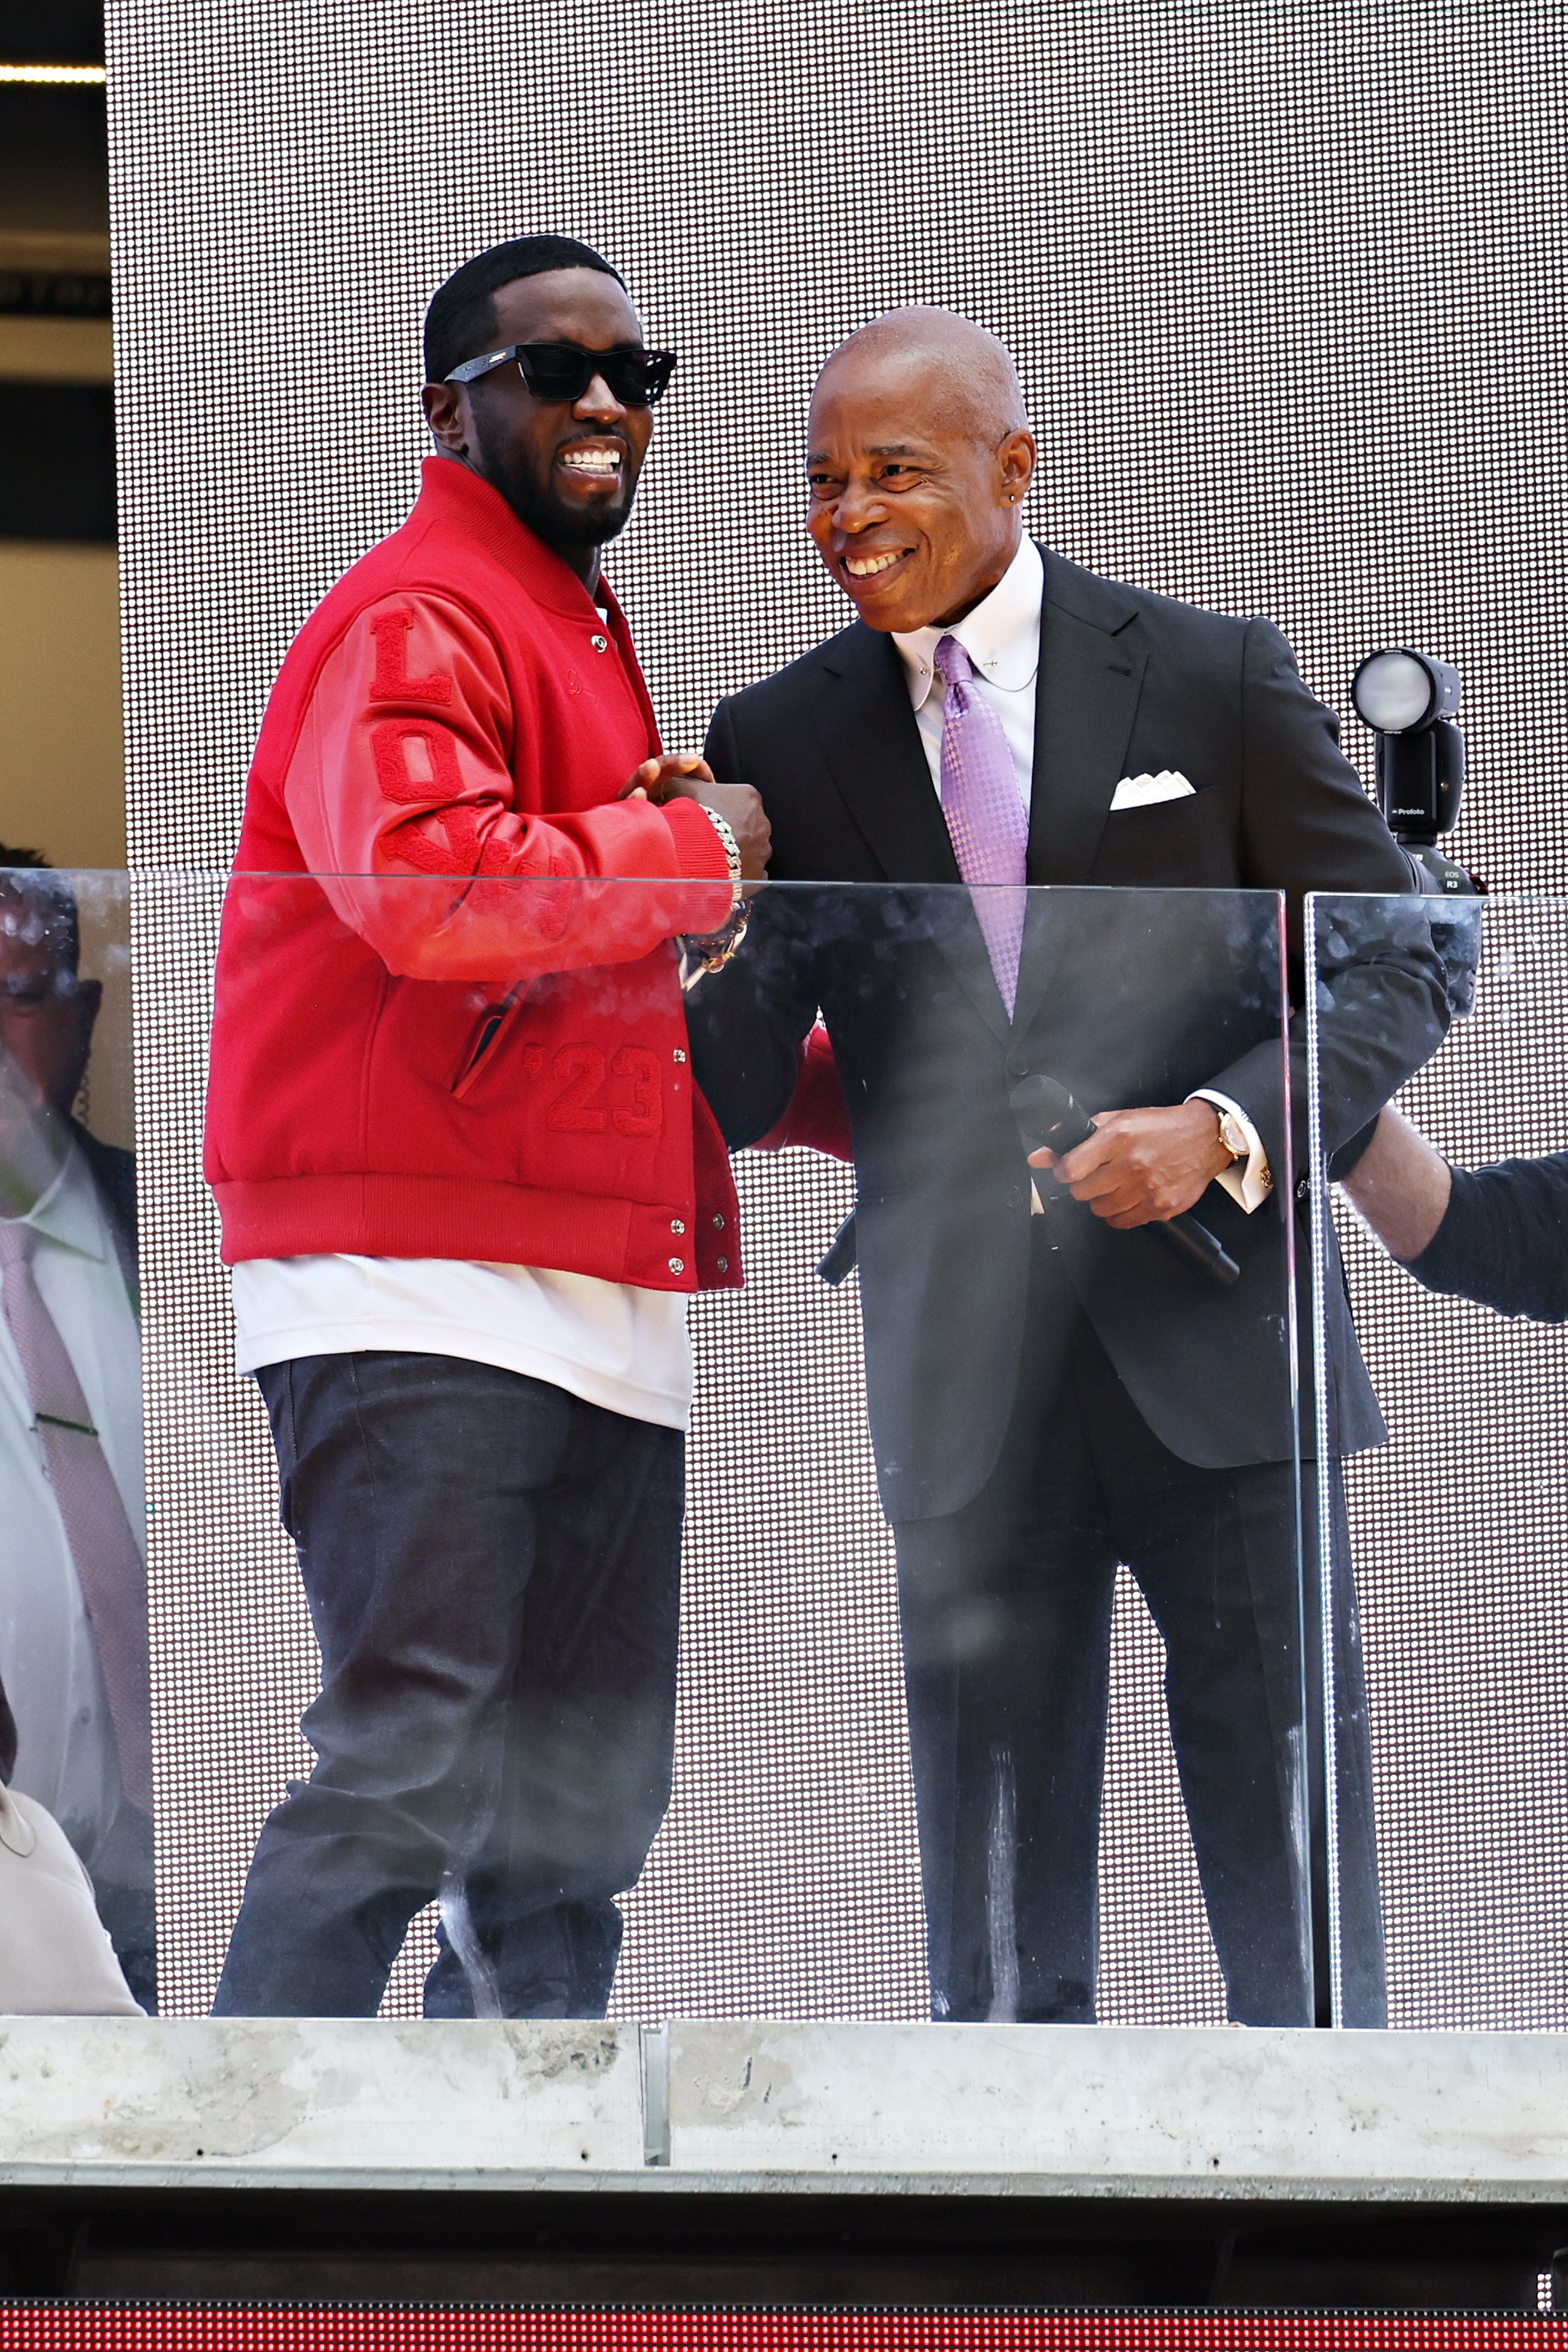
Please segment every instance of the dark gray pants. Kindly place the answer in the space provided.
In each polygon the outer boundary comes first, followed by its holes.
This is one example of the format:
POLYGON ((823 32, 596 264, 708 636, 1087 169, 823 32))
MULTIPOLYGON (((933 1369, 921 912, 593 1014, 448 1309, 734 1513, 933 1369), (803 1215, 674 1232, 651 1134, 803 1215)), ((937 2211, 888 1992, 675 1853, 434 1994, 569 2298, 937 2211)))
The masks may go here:
MULTIPOLYGON (((896 1528, 904 1648, 935 2014, 961 2020, 1092 2021, 1098 1965, 1098 1871, 1114 1573, 1120 1560, 1134 1574, 1165 1643, 1167 1706, 1185 1809, 1232 2020, 1255 2026, 1327 2022, 1326 1884, 1314 1472, 1304 1466, 1305 1591, 1298 1591, 1295 1477, 1289 1464, 1211 1471, 1182 1462, 1153 1437, 1083 1316, 1037 1252, 1018 1398, 996 1472, 963 1511, 896 1528)), ((1384 2024, 1385 1993, 1364 1675, 1337 1465, 1334 1492, 1338 1850, 1346 2022, 1384 2024)))
POLYGON ((619 1949, 622 1922, 614 1897, 635 1883, 668 1803, 673 1740, 684 1459, 681 1433, 605 1411, 543 1381, 459 1359, 380 1351, 300 1359, 260 1372, 279 1463, 283 1523, 294 1538, 322 1660, 322 1692, 302 1720, 319 1761, 263 1825, 215 2004, 215 2014, 364 2015, 375 2013, 409 1921, 444 1885, 462 1892, 456 1944, 446 1937, 426 1987, 426 2015, 474 2015, 476 1996, 510 2016, 603 2016, 619 1949))

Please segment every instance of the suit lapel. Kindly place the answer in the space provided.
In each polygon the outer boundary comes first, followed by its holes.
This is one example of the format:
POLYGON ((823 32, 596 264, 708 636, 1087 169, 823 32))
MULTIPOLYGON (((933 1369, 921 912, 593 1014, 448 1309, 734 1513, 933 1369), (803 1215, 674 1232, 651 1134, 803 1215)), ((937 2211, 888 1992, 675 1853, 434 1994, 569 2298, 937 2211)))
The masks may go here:
POLYGON ((941 883, 961 878, 910 700, 902 665, 890 637, 855 624, 827 652, 823 666, 833 684, 817 704, 816 723, 824 754, 840 793, 888 879, 898 882, 941 883))
POLYGON ((102 1143, 73 1118, 68 1122, 88 1164, 108 1220, 118 1261, 133 1313, 140 1318, 135 1164, 132 1153, 102 1143))
MULTIPOLYGON (((1046 567, 1027 869, 1030 885, 1083 886, 1093 868, 1117 782, 1122 776, 1148 655, 1127 625, 1137 614, 1130 597, 1043 550, 1046 567)), ((1064 927, 1050 920, 1048 903, 1030 897, 1013 1025, 1021 1033, 1038 1010, 1065 944, 1064 927)))
MULTIPOLYGON (((918 886, 958 885, 962 880, 910 699, 904 669, 890 637, 856 624, 830 650, 824 667, 833 685, 817 704, 816 721, 821 747, 838 790, 889 881, 918 886)), ((1008 1034, 1008 1020, 968 898, 918 887, 905 895, 919 927, 927 929, 986 1024, 1001 1039, 1008 1034)))

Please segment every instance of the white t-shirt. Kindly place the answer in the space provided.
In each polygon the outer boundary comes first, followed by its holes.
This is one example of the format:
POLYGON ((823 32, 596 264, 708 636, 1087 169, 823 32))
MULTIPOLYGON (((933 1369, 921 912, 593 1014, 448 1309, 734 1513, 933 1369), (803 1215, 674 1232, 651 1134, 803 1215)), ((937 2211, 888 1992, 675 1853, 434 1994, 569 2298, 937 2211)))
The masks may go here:
POLYGON ((685 1294, 650 1290, 576 1274, 497 1263, 335 1255, 240 1262, 232 1270, 238 1372, 313 1354, 384 1350, 443 1354, 495 1366, 550 1382, 586 1401, 634 1419, 679 1429, 689 1424, 692 1379, 685 1294))

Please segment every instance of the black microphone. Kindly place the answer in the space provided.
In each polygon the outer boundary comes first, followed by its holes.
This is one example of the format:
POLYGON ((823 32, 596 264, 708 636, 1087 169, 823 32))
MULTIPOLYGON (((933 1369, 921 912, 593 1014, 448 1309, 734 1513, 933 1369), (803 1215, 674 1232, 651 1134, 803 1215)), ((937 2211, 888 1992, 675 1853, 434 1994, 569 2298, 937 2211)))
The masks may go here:
MULTIPOLYGON (((1049 1077, 1034 1073, 1015 1085, 1008 1098, 1026 1152, 1047 1148, 1060 1156, 1072 1150, 1097 1131, 1095 1124, 1082 1110, 1066 1087, 1049 1077)), ((1152 1227, 1179 1256, 1222 1286, 1229 1286, 1238 1278, 1240 1267, 1206 1227, 1186 1213, 1152 1223, 1152 1227)))
POLYGON ((858 1263, 858 1239, 855 1210, 851 1210, 840 1225, 832 1244, 816 1266, 816 1272, 825 1282, 837 1288, 842 1285, 858 1263))

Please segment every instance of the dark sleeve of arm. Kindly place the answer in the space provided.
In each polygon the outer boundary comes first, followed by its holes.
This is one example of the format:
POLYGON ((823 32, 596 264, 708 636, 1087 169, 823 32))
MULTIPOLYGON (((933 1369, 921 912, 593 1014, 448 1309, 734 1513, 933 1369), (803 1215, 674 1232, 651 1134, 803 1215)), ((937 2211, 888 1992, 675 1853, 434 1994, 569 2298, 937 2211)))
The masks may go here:
MULTIPOLYGON (((747 935, 739 952, 719 973, 700 981, 686 997, 686 1010, 695 1077, 731 1150, 756 1142, 778 1124, 795 1094, 805 1042, 816 1021, 817 1006, 810 891, 776 887, 763 890, 752 903, 747 935)), ((708 731, 704 751, 717 781, 748 781, 730 703, 721 703, 708 731)))
POLYGON ((1449 1205, 1432 1242, 1405 1269, 1428 1289, 1479 1302, 1502 1314, 1548 1322, 1568 1322, 1568 1152, 1536 1159, 1507 1160, 1474 1171, 1453 1170, 1449 1205))
MULTIPOLYGON (((1414 893, 1409 866, 1338 746, 1338 721, 1304 686, 1285 637, 1267 621, 1253 621, 1247 629, 1242 677, 1244 743, 1243 868, 1249 887, 1282 889, 1287 896, 1287 958, 1291 1007, 1289 1060, 1294 1153, 1298 1170, 1306 1167, 1307 1056, 1306 990, 1316 991, 1324 1148, 1331 1153, 1356 1134, 1442 1044, 1449 1021, 1448 993, 1426 903, 1414 893), (1303 936, 1303 900, 1309 892, 1378 895, 1334 912, 1311 956, 1303 936)), ((1282 1164, 1285 1090, 1281 1055, 1270 1041, 1207 1081, 1242 1105, 1258 1129, 1276 1170, 1282 1164)))

